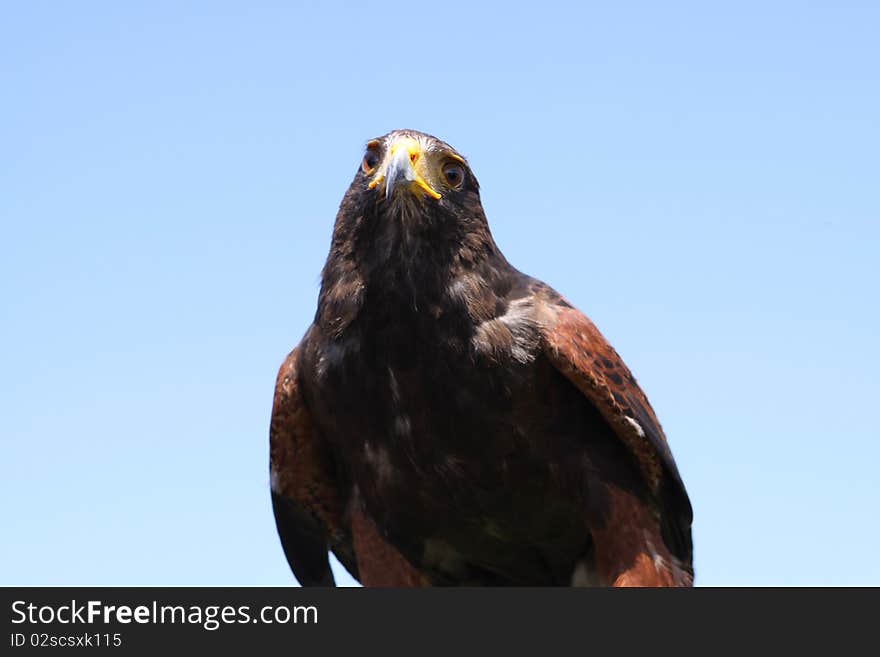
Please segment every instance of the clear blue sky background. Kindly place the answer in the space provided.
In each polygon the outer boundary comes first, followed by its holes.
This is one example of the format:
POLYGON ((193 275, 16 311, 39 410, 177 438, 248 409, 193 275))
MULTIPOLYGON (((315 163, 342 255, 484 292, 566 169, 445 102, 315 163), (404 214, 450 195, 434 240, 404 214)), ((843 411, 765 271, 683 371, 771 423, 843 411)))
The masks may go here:
POLYGON ((313 3, 5 3, 0 13, 0 417, 2 422, 0 584, 283 584, 293 582, 279 546, 269 505, 267 429, 276 368, 310 323, 335 211, 368 139, 400 126, 436 133, 466 154, 482 183, 483 201, 497 240, 513 264, 557 287, 596 321, 637 375, 663 422, 694 504, 698 584, 880 584, 878 380, 880 201, 880 7, 870 2, 590 3, 388 3, 337 5, 313 3))

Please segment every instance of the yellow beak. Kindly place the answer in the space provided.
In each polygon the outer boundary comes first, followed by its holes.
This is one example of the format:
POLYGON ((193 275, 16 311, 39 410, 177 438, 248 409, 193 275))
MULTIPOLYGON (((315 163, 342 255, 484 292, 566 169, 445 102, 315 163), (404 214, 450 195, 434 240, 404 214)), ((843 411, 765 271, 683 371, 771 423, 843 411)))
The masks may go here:
POLYGON ((392 144, 389 154, 384 165, 369 184, 368 188, 373 189, 385 180, 385 196, 386 200, 390 199, 396 188, 402 184, 414 192, 420 190, 426 193, 434 199, 440 199, 441 195, 429 185, 419 171, 423 166, 422 158, 424 154, 420 144, 417 140, 408 137, 399 140, 392 144))

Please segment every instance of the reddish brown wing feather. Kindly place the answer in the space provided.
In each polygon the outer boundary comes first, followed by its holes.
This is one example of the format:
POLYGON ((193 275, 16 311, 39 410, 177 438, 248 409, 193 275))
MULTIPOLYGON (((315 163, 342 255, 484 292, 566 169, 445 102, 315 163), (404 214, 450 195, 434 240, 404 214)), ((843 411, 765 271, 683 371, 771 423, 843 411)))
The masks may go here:
POLYGON ((632 586, 643 587, 691 586, 693 582, 692 573, 673 556, 665 544, 656 518, 644 501, 632 492, 608 483, 605 488, 608 504, 608 516, 612 521, 591 527, 595 553, 595 564, 600 580, 607 585, 628 587, 632 586))
POLYGON ((366 587, 421 587, 430 586, 430 580, 419 572, 397 549, 382 538, 371 519, 360 508, 356 507, 352 512, 352 530, 361 584, 366 587))
POLYGON ((336 485, 334 466, 328 450, 320 439, 298 389, 297 370, 298 347, 288 355, 280 369, 276 383, 270 430, 270 464, 273 504, 278 530, 290 566, 302 584, 333 584, 327 557, 328 543, 351 571, 354 567, 353 559, 345 557, 351 552, 350 533, 344 522, 344 505, 336 485))
POLYGON ((354 504, 355 510, 350 515, 346 513, 347 504, 336 484, 334 465, 328 449, 321 439, 299 392, 297 373, 298 347, 288 355, 277 376, 270 432, 270 458, 273 504, 279 533, 287 559, 298 580, 305 585, 333 585, 333 580, 327 557, 328 546, 352 574, 366 586, 423 586, 429 583, 396 549, 381 538, 371 520, 354 504))
POLYGON ((633 456, 657 503, 656 511, 652 511, 630 491, 611 491, 613 521, 607 530, 593 531, 598 553, 604 551, 608 555, 609 581, 653 583, 641 570, 657 575, 656 564, 662 564, 661 579, 669 577, 675 584, 690 584, 692 580, 691 506, 661 426, 644 393, 620 357, 590 320, 579 311, 553 293, 538 291, 544 296, 547 310, 543 318, 543 351, 558 370, 583 393, 598 410, 633 456), (638 535, 629 536, 632 523, 637 521, 638 535))
POLYGON ((544 329, 544 352, 557 369, 562 373, 593 403, 636 459, 651 490, 657 491, 665 468, 670 468, 677 478, 677 471, 660 424, 645 395, 620 357, 590 320, 575 308, 565 305, 553 305, 554 321, 544 329))

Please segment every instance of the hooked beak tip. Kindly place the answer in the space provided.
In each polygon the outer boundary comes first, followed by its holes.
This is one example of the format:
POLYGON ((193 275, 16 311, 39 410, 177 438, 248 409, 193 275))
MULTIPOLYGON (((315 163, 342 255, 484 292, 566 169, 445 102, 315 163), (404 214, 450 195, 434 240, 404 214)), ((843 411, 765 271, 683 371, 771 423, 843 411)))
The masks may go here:
POLYGON ((385 179, 386 181, 385 194, 386 201, 390 198, 400 180, 413 181, 416 177, 407 148, 398 148, 393 155, 386 172, 385 179))

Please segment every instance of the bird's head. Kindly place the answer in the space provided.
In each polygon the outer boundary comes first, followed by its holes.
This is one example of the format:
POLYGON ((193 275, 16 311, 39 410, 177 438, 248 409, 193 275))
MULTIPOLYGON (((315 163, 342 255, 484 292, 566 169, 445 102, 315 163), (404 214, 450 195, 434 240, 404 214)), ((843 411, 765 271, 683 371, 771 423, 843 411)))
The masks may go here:
MULTIPOLYGON (((433 136, 413 130, 395 130, 369 141, 354 178, 341 203, 336 217, 330 251, 322 273, 322 284, 318 316, 320 321, 337 332, 354 316, 367 290, 381 291, 387 301, 404 295, 406 308, 438 308, 459 272, 479 270, 484 278, 499 276, 510 268, 493 239, 480 200, 479 185, 465 158, 447 143, 433 136)), ((470 286, 453 286, 453 295, 470 286)), ((468 298, 472 301, 481 293, 473 290, 468 298)), ((485 285, 475 284, 482 291, 485 285)))
POLYGON ((397 214, 409 217, 429 217, 447 214, 458 215, 467 210, 471 213, 479 206, 479 185, 464 157, 448 144, 435 137, 413 130, 396 130, 367 142, 366 149, 350 191, 362 205, 374 207, 378 214, 397 214))
POLYGON ((449 145, 432 136, 409 130, 399 130, 369 141, 360 166, 369 189, 378 191, 387 202, 395 198, 395 194, 406 193, 425 201, 432 199, 438 202, 445 195, 449 196, 462 191, 468 178, 473 178, 464 158, 449 145))
POLYGON ((340 205, 334 228, 330 253, 322 275, 323 285, 329 289, 348 271, 358 270, 360 278, 397 280, 402 275, 424 287, 428 279, 439 285, 439 280, 450 275, 455 267, 474 267, 476 262, 501 256, 492 238, 480 200, 478 182, 463 156, 448 144, 432 136, 412 130, 396 130, 369 141, 354 178, 340 205))

